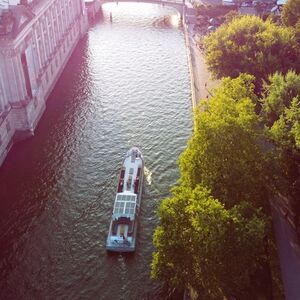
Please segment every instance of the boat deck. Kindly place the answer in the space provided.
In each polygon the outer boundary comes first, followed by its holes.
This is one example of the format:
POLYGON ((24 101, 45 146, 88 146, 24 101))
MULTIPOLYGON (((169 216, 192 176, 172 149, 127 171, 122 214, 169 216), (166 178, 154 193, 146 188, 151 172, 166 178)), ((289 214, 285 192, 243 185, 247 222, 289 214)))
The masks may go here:
POLYGON ((143 162, 141 158, 137 156, 133 155, 127 155, 124 160, 122 169, 120 173, 119 181, 118 186, 118 193, 125 192, 138 194, 139 183, 140 179, 140 174, 143 164, 143 162))
POLYGON ((127 153, 123 161, 122 168, 120 172, 117 190, 109 232, 107 239, 106 249, 111 251, 122 252, 131 252, 135 251, 135 242, 137 226, 136 218, 138 214, 142 189, 143 171, 144 164, 142 156, 140 152, 137 148, 132 148, 127 153))

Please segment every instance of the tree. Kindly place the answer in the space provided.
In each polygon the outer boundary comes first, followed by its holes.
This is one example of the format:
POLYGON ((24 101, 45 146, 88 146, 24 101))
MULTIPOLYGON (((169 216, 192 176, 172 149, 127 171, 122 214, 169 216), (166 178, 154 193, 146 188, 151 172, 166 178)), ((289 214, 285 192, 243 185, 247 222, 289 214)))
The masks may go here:
POLYGON ((282 171, 282 178, 287 179, 288 192, 296 197, 299 197, 300 185, 300 119, 300 75, 298 75, 294 72, 290 71, 285 76, 281 74, 276 73, 269 78, 270 83, 265 86, 264 96, 262 100, 262 119, 265 126, 266 137, 274 144, 274 148, 273 155, 279 163, 282 171))
POLYGON ((295 26, 300 19, 300 0, 288 0, 286 4, 284 6, 281 15, 283 23, 287 26, 295 26))
POLYGON ((219 88, 215 90, 209 102, 204 102, 199 106, 194 115, 195 123, 195 130, 186 149, 180 158, 179 163, 181 174, 181 183, 193 189, 198 184, 202 184, 208 187, 214 196, 229 208, 243 200, 252 202, 258 207, 262 205, 268 208, 263 155, 258 144, 259 133, 258 118, 254 110, 257 99, 254 93, 253 77, 249 75, 242 75, 235 79, 225 78, 219 88))
POLYGON ((279 71, 285 74, 290 69, 300 70, 299 49, 295 37, 295 32, 289 28, 277 26, 269 20, 264 21, 258 17, 254 16, 246 16, 233 19, 231 23, 226 23, 204 39, 206 61, 209 69, 216 78, 220 78, 228 76, 233 78, 238 77, 240 73, 247 73, 255 76, 256 93, 259 93, 262 85, 262 81, 268 79, 268 75, 279 71))
POLYGON ((287 147, 289 148, 300 149, 300 75, 297 75, 295 72, 291 71, 284 75, 277 73, 269 77, 269 84, 265 85, 265 95, 262 101, 262 114, 265 125, 266 124, 268 131, 268 136, 279 146, 283 148, 287 147))
POLYGON ((227 211, 218 200, 213 198, 205 187, 198 185, 194 190, 184 187, 178 187, 173 192, 173 197, 164 200, 159 210, 160 225, 156 230, 154 236, 154 243, 157 250, 153 255, 152 268, 152 277, 164 280, 169 286, 182 289, 191 285, 202 299, 222 299, 233 295, 239 299, 255 299, 254 295, 260 287, 261 273, 267 258, 264 253, 264 238, 268 221, 259 210, 255 209, 250 205, 243 202, 227 211))

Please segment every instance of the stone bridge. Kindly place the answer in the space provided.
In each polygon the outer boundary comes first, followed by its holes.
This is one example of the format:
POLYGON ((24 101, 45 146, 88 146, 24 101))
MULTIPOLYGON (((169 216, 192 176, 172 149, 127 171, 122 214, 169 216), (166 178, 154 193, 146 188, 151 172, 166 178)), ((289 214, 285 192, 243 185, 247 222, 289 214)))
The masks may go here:
POLYGON ((115 2, 115 3, 120 2, 129 2, 144 3, 159 4, 175 8, 177 10, 182 14, 183 8, 185 5, 185 0, 98 0, 101 5, 106 3, 115 2))
POLYGON ((185 0, 93 0, 91 1, 86 1, 86 5, 89 13, 92 15, 104 4, 107 3, 132 2, 139 3, 147 3, 164 5, 175 9, 179 12, 181 16, 185 16, 186 6, 185 0))

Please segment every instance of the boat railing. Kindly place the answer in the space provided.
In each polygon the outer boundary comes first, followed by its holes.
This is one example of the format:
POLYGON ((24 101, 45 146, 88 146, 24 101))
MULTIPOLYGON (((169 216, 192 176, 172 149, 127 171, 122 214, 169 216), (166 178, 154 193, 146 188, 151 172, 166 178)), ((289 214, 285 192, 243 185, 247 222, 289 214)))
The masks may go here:
POLYGON ((137 171, 137 177, 139 177, 140 176, 141 168, 140 166, 137 171))
POLYGON ((136 178, 134 184, 134 193, 137 194, 138 194, 139 190, 139 178, 136 178))
POLYGON ((123 191, 124 181, 125 171, 123 168, 120 173, 119 179, 118 188, 117 192, 119 193, 123 191))
POLYGON ((134 193, 137 194, 138 194, 139 190, 139 186, 140 176, 141 168, 139 167, 137 171, 136 180, 135 178, 134 185, 134 193))
POLYGON ((132 236, 134 231, 134 221, 131 221, 128 227, 128 231, 127 235, 130 236, 132 236))

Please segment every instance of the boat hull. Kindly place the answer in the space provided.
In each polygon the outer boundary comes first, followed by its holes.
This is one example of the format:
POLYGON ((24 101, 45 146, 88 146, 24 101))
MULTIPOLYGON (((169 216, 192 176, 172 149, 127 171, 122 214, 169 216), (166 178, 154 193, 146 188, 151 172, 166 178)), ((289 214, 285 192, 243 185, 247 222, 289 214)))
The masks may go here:
POLYGON ((113 212, 109 228, 109 231, 106 242, 106 250, 112 252, 134 252, 136 249, 136 241, 138 221, 142 191, 144 168, 144 162, 142 154, 138 148, 134 147, 127 152, 122 164, 122 167, 120 172, 113 212))

